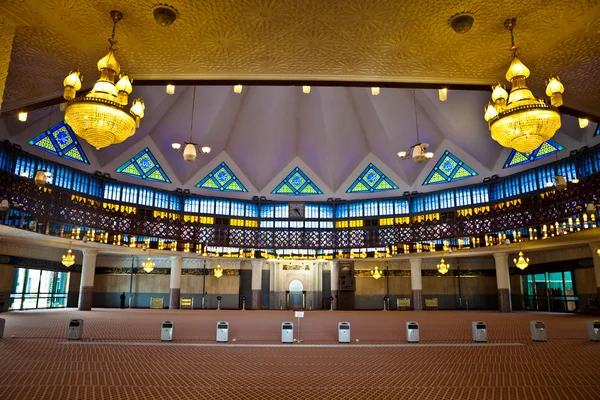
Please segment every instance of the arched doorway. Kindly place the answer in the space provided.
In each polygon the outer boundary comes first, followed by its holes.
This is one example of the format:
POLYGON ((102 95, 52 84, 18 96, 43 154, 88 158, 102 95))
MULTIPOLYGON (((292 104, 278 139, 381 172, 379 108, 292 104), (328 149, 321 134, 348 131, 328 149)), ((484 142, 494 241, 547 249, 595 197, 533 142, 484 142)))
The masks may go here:
POLYGON ((300 309, 304 308, 304 290, 303 283, 299 280, 295 279, 290 282, 289 287, 289 291, 288 304, 289 308, 294 309, 300 309))

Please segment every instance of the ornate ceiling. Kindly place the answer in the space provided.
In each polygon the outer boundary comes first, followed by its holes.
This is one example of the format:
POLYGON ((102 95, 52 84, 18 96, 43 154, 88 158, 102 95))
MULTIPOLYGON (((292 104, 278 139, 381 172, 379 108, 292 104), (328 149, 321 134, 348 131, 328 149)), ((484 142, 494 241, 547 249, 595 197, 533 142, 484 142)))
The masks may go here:
POLYGON ((97 77, 96 62, 106 51, 112 24, 107 13, 112 9, 123 11, 124 18, 117 27, 121 66, 136 79, 245 79, 328 80, 487 84, 502 80, 510 59, 509 36, 503 26, 504 19, 517 17, 516 40, 520 47, 523 61, 532 71, 532 87, 541 93, 544 79, 551 73, 559 75, 566 87, 565 105, 597 115, 600 105, 600 3, 596 0, 527 0, 494 2, 483 0, 465 0, 454 2, 443 0, 412 1, 376 0, 326 1, 318 0, 279 1, 275 0, 240 0, 169 1, 180 13, 179 19, 170 27, 162 28, 155 22, 152 14, 153 0, 128 1, 102 0, 5 0, 0 3, 0 11, 17 25, 2 110, 13 109, 45 99, 61 96, 63 79, 70 69, 80 67, 88 87, 97 77), (454 14, 467 11, 474 15, 475 23, 468 34, 457 34, 448 26, 448 19, 454 14))

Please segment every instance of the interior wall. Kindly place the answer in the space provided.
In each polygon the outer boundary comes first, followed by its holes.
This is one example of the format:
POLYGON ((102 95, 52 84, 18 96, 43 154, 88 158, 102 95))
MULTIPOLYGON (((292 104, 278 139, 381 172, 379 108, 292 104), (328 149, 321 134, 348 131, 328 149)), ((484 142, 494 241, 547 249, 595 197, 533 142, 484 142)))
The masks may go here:
POLYGON ((598 295, 596 286, 594 268, 581 268, 575 270, 575 286, 579 300, 579 308, 581 312, 586 312, 586 307, 592 299, 597 299, 598 295))
POLYGON ((7 312, 10 304, 10 293, 11 293, 14 276, 14 266, 5 264, 0 264, 0 312, 7 312))

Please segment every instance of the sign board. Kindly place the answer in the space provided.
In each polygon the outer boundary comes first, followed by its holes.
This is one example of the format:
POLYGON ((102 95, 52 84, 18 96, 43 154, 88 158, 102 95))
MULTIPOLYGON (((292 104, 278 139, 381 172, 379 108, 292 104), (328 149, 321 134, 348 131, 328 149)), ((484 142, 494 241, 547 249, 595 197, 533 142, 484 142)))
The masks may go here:
POLYGON ((299 318, 303 318, 304 316, 304 312, 302 311, 296 311, 295 313, 295 317, 299 318))

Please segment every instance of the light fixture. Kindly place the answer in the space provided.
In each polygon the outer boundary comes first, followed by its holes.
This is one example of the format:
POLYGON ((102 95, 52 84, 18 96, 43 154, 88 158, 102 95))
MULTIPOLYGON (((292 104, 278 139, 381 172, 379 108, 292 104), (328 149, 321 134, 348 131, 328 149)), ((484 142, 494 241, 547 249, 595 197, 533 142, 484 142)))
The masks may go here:
POLYGON ((571 183, 574 183, 575 184, 579 182, 579 179, 577 178, 573 178, 572 180, 571 178, 571 183))
POLYGON ((372 87, 371 90, 372 95, 375 96, 379 95, 380 93, 380 87, 372 87))
POLYGON ((217 266, 218 267, 214 269, 214 276, 217 278, 219 278, 223 276, 223 270, 220 265, 219 263, 217 266))
POLYGON ((190 142, 184 142, 183 145, 179 143, 172 143, 172 148, 178 151, 183 151, 183 159, 188 162, 192 162, 196 160, 197 154, 204 155, 210 153, 211 149, 209 146, 201 146, 198 144, 192 142, 193 125, 194 117, 195 102, 196 92, 196 87, 195 85, 193 91, 192 110, 191 114, 190 137, 190 142))
POLYGON ((439 100, 443 102, 447 100, 448 90, 447 88, 442 88, 438 90, 439 100))
POLYGON ((311 90, 311 87, 307 85, 303 85, 305 86, 302 86, 302 90, 304 94, 309 94, 311 90))
POLYGON ((35 176, 34 178, 34 182, 39 186, 43 186, 49 181, 51 177, 51 173, 42 170, 38 170, 40 171, 37 171, 35 176))
POLYGON ((75 261, 75 257, 72 252, 71 247, 71 243, 70 243, 66 254, 64 255, 62 255, 62 264, 67 268, 73 265, 75 261))
POLYGON ((600 255, 600 249, 596 249, 598 250, 596 252, 599 257, 600 255))
POLYGON ((433 158, 434 154, 433 152, 426 152, 430 144, 424 143, 420 143, 419 134, 418 119, 418 115, 415 90, 413 88, 413 97, 415 110, 416 132, 417 140, 417 144, 410 147, 408 151, 401 151, 397 153, 399 157, 404 160, 412 158, 415 163, 419 164, 425 161, 425 160, 433 158))
POLYGON ((377 280, 378 278, 379 280, 382 276, 382 275, 377 266, 375 266, 373 271, 372 269, 370 272, 372 277, 377 280))
POLYGON ((173 84, 167 84, 166 87, 166 93, 170 95, 173 95, 175 91, 175 85, 173 84))
POLYGON ((234 85, 234 93, 239 94, 243 93, 242 92, 243 86, 240 84, 236 85, 234 85))
POLYGON ((523 270, 528 267, 529 262, 529 258, 527 258, 525 259, 522 251, 520 251, 518 255, 519 256, 518 261, 516 258, 514 259, 513 260, 515 264, 519 269, 523 270))
POLYGON ((443 275, 447 273, 449 269, 449 264, 447 264, 445 263, 443 257, 438 265, 437 263, 437 269, 439 273, 443 275))
POLYGON ((488 123, 492 138, 505 147, 529 154, 546 141, 553 137, 555 133, 561 126, 561 120, 557 107, 562 105, 562 93, 565 89, 557 77, 550 77, 546 91, 547 95, 551 97, 551 105, 548 105, 544 99, 535 97, 527 86, 526 81, 530 74, 529 70, 519 59, 517 55, 517 47, 514 43, 513 30, 517 21, 513 18, 508 20, 503 24, 511 33, 511 50, 513 54, 512 62, 506 74, 506 79, 511 82, 512 87, 510 94, 499 84, 493 86, 492 101, 485 107, 485 119, 488 123))
POLYGON ((142 262, 142 267, 145 272, 149 273, 153 271, 155 267, 155 263, 154 263, 151 258, 150 251, 147 260, 144 262, 142 262))
POLYGON ((589 123, 589 120, 585 118, 578 118, 579 123, 579 127, 583 129, 584 128, 588 127, 589 123))
POLYGON ((100 77, 91 91, 84 96, 76 97, 76 93, 81 87, 81 73, 77 70, 71 71, 64 81, 64 98, 69 101, 65 111, 65 122, 73 129, 74 133, 98 149, 122 142, 134 134, 140 120, 144 115, 145 106, 142 99, 134 100, 131 107, 127 110, 128 96, 132 91, 131 79, 125 74, 120 74, 120 66, 115 56, 114 46, 117 42, 114 38, 116 25, 122 18, 122 14, 118 11, 110 11, 113 22, 112 36, 109 40, 110 46, 108 54, 98 62, 100 77), (117 75, 119 79, 115 85, 114 81, 117 75))
POLYGON ((21 122, 26 122, 27 120, 28 113, 26 112, 19 112, 18 115, 18 120, 21 122))

